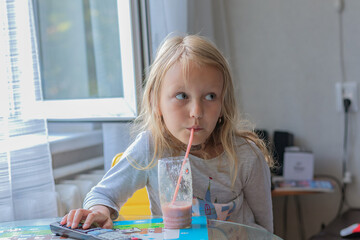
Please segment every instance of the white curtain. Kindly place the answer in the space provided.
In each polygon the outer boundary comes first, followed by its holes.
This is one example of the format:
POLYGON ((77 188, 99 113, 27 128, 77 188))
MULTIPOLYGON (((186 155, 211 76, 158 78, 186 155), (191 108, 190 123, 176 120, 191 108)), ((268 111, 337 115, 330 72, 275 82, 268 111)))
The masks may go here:
POLYGON ((0 214, 0 222, 6 221, 52 217, 57 217, 57 208, 49 145, 47 141, 47 130, 46 121, 34 115, 36 102, 41 99, 41 95, 39 67, 34 26, 34 20, 31 0, 0 0, 0 7, 0 214))
POLYGON ((229 58, 229 49, 226 18, 224 6, 225 1, 219 0, 150 0, 149 5, 150 25, 152 56, 154 56, 159 45, 167 35, 172 34, 196 34, 204 36, 213 41, 226 57, 229 58))

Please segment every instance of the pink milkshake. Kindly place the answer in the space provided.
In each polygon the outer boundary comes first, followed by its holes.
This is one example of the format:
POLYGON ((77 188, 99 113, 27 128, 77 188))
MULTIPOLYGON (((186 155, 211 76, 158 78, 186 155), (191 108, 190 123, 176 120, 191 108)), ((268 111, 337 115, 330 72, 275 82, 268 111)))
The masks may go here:
POLYGON ((188 202, 176 201, 177 202, 165 204, 162 208, 164 224, 164 227, 168 229, 177 229, 186 228, 191 226, 192 208, 192 204, 188 202))

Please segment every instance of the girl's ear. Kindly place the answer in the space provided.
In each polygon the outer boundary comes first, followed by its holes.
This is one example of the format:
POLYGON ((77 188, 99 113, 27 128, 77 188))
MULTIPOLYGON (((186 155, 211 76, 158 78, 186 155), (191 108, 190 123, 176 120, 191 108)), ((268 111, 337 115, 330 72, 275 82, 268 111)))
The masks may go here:
POLYGON ((221 115, 218 119, 218 124, 221 124, 222 122, 222 117, 221 115))

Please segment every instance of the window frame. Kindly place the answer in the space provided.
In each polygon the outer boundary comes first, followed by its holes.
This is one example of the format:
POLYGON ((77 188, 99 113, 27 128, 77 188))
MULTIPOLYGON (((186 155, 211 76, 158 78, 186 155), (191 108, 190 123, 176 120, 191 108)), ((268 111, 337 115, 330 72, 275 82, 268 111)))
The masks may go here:
MULTIPOLYGON (((49 121, 54 122, 62 121, 79 122, 93 122, 99 121, 103 122, 112 121, 127 121, 135 119, 138 113, 137 102, 138 104, 141 88, 136 86, 141 86, 143 64, 142 56, 141 35, 138 12, 139 12, 139 5, 136 1, 126 0, 117 0, 117 8, 119 20, 119 28, 120 46, 122 67, 124 96, 116 98, 71 99, 69 100, 46 100, 42 99, 37 102, 37 113, 49 121)), ((35 5, 37 0, 33 0, 35 5)))

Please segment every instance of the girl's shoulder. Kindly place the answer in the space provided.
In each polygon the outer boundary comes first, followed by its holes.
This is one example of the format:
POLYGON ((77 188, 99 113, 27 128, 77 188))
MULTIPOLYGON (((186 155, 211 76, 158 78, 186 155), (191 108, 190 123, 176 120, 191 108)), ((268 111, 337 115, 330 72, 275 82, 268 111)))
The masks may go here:
POLYGON ((260 148, 257 146, 255 142, 248 138, 241 135, 237 135, 235 139, 235 149, 239 158, 242 159, 249 159, 247 160, 254 159, 264 159, 264 155, 260 148))
POLYGON ((139 132, 136 136, 135 139, 132 143, 131 145, 132 145, 136 144, 134 145, 144 144, 149 142, 151 138, 151 134, 150 131, 141 131, 143 132, 139 132))
POLYGON ((138 169, 147 169, 152 156, 152 152, 151 141, 152 143, 151 133, 148 131, 144 131, 139 133, 138 134, 127 149, 125 151, 122 156, 122 159, 127 159, 127 162, 134 166, 138 169))
POLYGON ((244 149, 255 148, 255 149, 259 149, 256 144, 255 142, 248 138, 241 135, 241 134, 237 134, 235 138, 235 144, 236 148, 244 149))
POLYGON ((139 132, 136 137, 136 138, 138 141, 145 140, 149 140, 151 137, 151 132, 147 130, 141 132, 139 132))
POLYGON ((130 145, 126 150, 126 152, 132 153, 135 152, 144 152, 144 153, 149 151, 151 144, 151 133, 148 131, 143 131, 139 133, 138 134, 130 145))
POLYGON ((262 172, 268 172, 269 167, 266 161, 264 153, 257 144, 253 141, 245 137, 239 136, 236 139, 237 146, 235 149, 237 157, 238 164, 239 170, 239 176, 242 176, 243 180, 249 179, 252 174, 259 171, 262 172))

